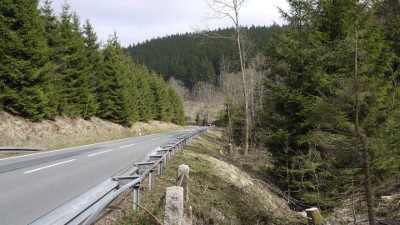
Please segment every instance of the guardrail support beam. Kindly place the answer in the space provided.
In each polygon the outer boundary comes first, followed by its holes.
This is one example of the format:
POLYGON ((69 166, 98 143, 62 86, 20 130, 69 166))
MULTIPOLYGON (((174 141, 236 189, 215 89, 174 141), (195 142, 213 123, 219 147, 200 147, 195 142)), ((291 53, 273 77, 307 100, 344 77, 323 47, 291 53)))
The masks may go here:
POLYGON ((162 163, 160 163, 157 165, 158 169, 158 175, 162 176, 162 163))
POLYGON ((140 204, 140 184, 133 186, 133 210, 138 211, 139 211, 139 207, 135 204, 140 204))
POLYGON ((152 190, 154 187, 154 173, 153 175, 154 170, 150 170, 149 175, 149 188, 147 189, 152 190))

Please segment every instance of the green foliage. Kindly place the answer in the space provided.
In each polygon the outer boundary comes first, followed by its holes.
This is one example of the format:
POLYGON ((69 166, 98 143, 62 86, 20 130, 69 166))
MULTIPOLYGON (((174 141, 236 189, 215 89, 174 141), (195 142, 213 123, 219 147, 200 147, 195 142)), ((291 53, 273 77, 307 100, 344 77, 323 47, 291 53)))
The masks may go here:
POLYGON ((48 85, 49 77, 47 76, 49 68, 48 48, 46 44, 44 25, 40 19, 37 0, 30 0, 24 1, 4 1, 0 6, 0 104, 2 108, 14 114, 26 117, 33 121, 39 121, 50 114, 53 109, 49 105, 48 85))
MULTIPOLYGON (((182 80, 191 90, 196 83, 203 81, 209 83, 215 83, 220 72, 220 61, 223 56, 232 59, 236 59, 236 47, 235 42, 222 38, 209 38, 205 36, 186 33, 187 34, 179 34, 166 37, 154 39, 149 41, 128 47, 125 51, 131 55, 133 59, 139 63, 144 63, 148 68, 157 72, 163 75, 164 79, 168 80, 171 77, 182 80)), ((265 52, 265 43, 271 36, 279 31, 279 26, 263 27, 257 27, 253 26, 249 28, 243 28, 243 33, 245 33, 249 40, 255 44, 255 48, 250 50, 249 57, 253 56, 257 53, 261 52, 265 52)), ((215 32, 219 35, 231 38, 234 34, 234 29, 220 29, 215 32)), ((239 70, 237 64, 235 70, 239 70)))
POLYGON ((340 1, 289 1, 291 10, 283 16, 290 22, 280 35, 271 40, 268 54, 272 76, 267 79, 265 87, 272 92, 266 97, 261 124, 269 129, 270 137, 265 142, 273 156, 276 168, 272 173, 279 178, 281 186, 289 193, 302 200, 327 207, 335 206, 340 195, 352 194, 349 190, 361 191, 357 188, 365 182, 362 175, 363 159, 360 151, 363 147, 357 132, 365 134, 368 144, 369 153, 372 157, 372 172, 376 186, 381 182, 382 177, 393 176, 398 172, 398 149, 393 144, 398 145, 397 118, 399 107, 395 107, 398 89, 394 81, 399 77, 393 73, 393 48, 385 39, 386 34, 374 16, 374 12, 368 3, 354 0, 342 0, 340 1), (388 157, 388 152, 396 156, 388 157), (361 110, 356 112, 357 104, 361 110), (359 122, 356 122, 356 114, 359 122))
POLYGON ((58 107, 59 111, 71 116, 80 116, 88 119, 91 115, 87 113, 89 108, 92 108, 93 101, 90 101, 89 84, 89 64, 84 43, 84 39, 81 34, 77 16, 69 12, 69 5, 65 4, 63 7, 60 20, 60 24, 58 28, 59 38, 56 48, 56 78, 55 84, 58 91, 57 95, 58 101, 58 107))
POLYGON ((44 1, 42 7, 38 10, 38 1, 33 0, 21 1, 6 1, 0 5, 0 108, 33 121, 39 121, 45 118, 52 118, 60 114, 66 114, 70 116, 79 116, 87 119, 96 115, 108 120, 128 126, 137 121, 147 121, 155 119, 183 124, 184 120, 184 114, 181 100, 174 90, 167 89, 164 80, 156 74, 150 72, 146 67, 136 65, 129 57, 124 54, 116 36, 112 36, 102 51, 94 30, 89 21, 84 24, 82 29, 78 16, 74 13, 69 12, 69 4, 63 5, 61 16, 55 16, 49 0, 44 1))

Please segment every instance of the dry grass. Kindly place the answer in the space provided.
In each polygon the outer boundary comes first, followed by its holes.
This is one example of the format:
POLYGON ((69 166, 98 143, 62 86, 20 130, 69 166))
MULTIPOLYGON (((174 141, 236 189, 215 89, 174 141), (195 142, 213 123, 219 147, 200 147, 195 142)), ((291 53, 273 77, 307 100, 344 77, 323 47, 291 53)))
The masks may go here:
POLYGON ((157 121, 151 121, 148 123, 139 122, 130 127, 126 127, 106 121, 94 117, 89 120, 85 120, 81 118, 72 118, 64 116, 57 117, 53 120, 46 120, 39 123, 30 122, 21 117, 12 115, 0 110, 0 146, 29 147, 41 147, 47 149, 56 149, 65 147, 74 146, 112 140, 129 137, 154 133, 173 130, 183 129, 183 127, 168 123, 164 123, 157 121))
MULTIPOLYGON (((305 220, 289 209, 285 201, 274 194, 261 182, 254 178, 247 172, 234 165, 233 161, 220 153, 225 149, 226 140, 219 130, 213 130, 191 142, 184 151, 174 156, 169 165, 164 171, 164 175, 155 177, 156 190, 148 191, 145 184, 142 189, 141 205, 149 210, 162 221, 164 216, 165 188, 174 185, 176 181, 176 168, 181 164, 189 165, 190 169, 189 194, 189 202, 185 205, 187 218, 191 215, 193 224, 304 224, 305 220)), ((131 196, 124 195, 125 201, 119 201, 107 208, 107 212, 96 224, 104 225, 115 224, 157 224, 151 217, 142 211, 136 212, 131 210, 131 196)))
POLYGON ((208 111, 209 118, 209 122, 212 122, 218 119, 218 117, 219 113, 223 110, 225 101, 223 95, 216 91, 212 95, 213 97, 211 102, 205 102, 189 100, 185 100, 184 103, 184 108, 186 116, 189 117, 190 122, 191 121, 195 121, 197 113, 198 115, 199 113, 201 120, 202 120, 207 113, 208 111))

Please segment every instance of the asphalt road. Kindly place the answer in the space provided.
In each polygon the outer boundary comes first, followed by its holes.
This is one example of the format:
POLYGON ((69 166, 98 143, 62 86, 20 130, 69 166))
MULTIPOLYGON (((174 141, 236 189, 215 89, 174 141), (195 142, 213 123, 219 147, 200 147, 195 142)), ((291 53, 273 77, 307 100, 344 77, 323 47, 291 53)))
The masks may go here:
POLYGON ((29 223, 80 194, 85 191, 108 178, 117 173, 127 166, 142 159, 156 148, 192 130, 185 130, 124 139, 46 152, 22 156, 0 159, 0 225, 24 225, 29 223))

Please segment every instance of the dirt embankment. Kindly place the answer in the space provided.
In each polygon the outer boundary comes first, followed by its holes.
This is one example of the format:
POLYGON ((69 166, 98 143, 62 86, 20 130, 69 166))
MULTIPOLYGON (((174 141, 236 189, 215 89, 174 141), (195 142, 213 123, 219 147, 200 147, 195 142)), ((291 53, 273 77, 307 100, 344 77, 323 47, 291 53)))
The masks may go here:
POLYGON ((57 117, 53 120, 46 120, 39 123, 30 122, 21 117, 12 115, 4 111, 0 111, 0 146, 5 147, 13 146, 14 147, 39 147, 47 149, 55 149, 92 143, 148 134, 173 130, 183 129, 183 127, 169 123, 165 123, 157 121, 151 121, 147 123, 138 122, 130 127, 126 127, 94 117, 89 120, 85 120, 81 118, 72 118, 64 116, 57 117))
MULTIPOLYGON (((155 175, 155 190, 148 191, 146 180, 141 187, 141 200, 140 205, 150 211, 158 220, 163 222, 165 202, 165 188, 176 184, 176 170, 179 165, 184 164, 190 166, 189 195, 189 200, 184 203, 186 220, 190 224, 225 224, 229 225, 250 224, 307 224, 306 219, 290 209, 285 201, 272 192, 264 183, 256 179, 250 174, 236 165, 233 161, 223 154, 226 149, 226 142, 222 132, 218 130, 212 130, 193 141, 181 152, 174 156, 161 176, 155 175)), ((95 221, 95 225, 128 224, 158 224, 155 219, 143 210, 136 212, 132 210, 132 194, 127 192, 104 210, 102 215, 95 221)))

